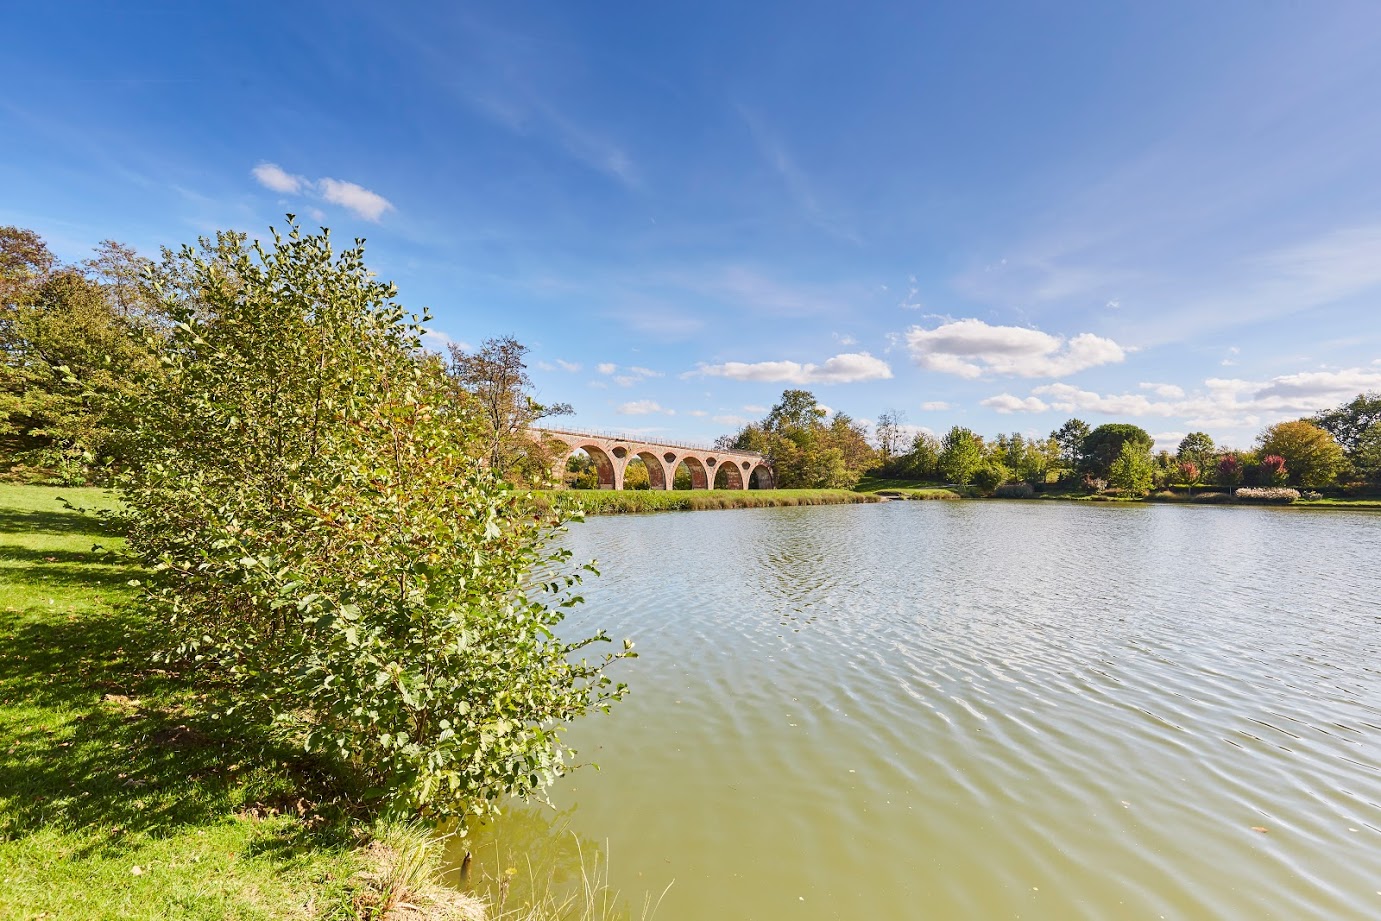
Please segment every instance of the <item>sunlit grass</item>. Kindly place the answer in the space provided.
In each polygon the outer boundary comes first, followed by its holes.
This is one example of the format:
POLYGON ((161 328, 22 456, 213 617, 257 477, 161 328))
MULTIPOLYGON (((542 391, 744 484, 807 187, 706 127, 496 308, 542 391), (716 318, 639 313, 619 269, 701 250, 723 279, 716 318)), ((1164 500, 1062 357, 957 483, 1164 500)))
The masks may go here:
POLYGON ((150 918, 258 919, 347 917, 359 859, 345 824, 317 813, 300 775, 248 741, 220 733, 211 717, 216 704, 193 694, 182 677, 150 663, 159 636, 126 582, 140 572, 113 554, 122 544, 93 518, 64 508, 58 497, 87 506, 110 506, 111 500, 99 490, 2 485, 0 500, 0 918, 123 919, 150 918))

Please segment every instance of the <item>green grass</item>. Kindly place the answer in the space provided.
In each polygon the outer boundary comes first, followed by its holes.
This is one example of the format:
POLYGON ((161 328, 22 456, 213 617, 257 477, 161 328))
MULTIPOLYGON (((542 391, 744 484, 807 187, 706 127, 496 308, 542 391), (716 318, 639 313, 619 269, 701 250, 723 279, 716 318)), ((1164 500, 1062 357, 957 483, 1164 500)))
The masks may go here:
POLYGON ((184 677, 150 664, 159 637, 149 617, 137 610, 135 590, 125 584, 140 571, 94 545, 119 550, 120 540, 104 532, 94 518, 62 508, 59 495, 88 506, 110 504, 99 490, 0 485, 0 919, 259 919, 349 917, 361 863, 356 838, 347 821, 319 806, 304 767, 226 733, 210 718, 215 704, 194 694, 184 677))
POLYGON ((855 487, 856 492, 871 495, 885 494, 889 497, 896 497, 908 499, 955 499, 971 497, 974 491, 972 487, 954 486, 919 480, 864 476, 855 487))
POLYGON ((578 501, 588 514, 616 514, 648 512, 842 504, 876 502, 878 497, 844 490, 783 489, 779 490, 580 490, 538 491, 536 495, 549 502, 560 496, 578 501))

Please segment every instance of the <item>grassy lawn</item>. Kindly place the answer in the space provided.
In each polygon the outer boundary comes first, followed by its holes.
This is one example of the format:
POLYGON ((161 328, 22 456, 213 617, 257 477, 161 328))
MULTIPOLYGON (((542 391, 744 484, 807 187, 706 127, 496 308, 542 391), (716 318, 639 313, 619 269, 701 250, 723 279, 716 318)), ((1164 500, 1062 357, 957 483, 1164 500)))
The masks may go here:
POLYGON ((878 497, 845 490, 780 489, 780 490, 555 490, 535 493, 549 501, 559 496, 578 500, 588 514, 614 514, 665 511, 672 511, 862 503, 877 501, 878 497))
POLYGON ((876 495, 883 493, 900 496, 909 499, 955 499, 969 497, 972 492, 972 487, 949 486, 924 481, 894 478, 874 477, 864 476, 855 487, 855 491, 863 494, 876 495))
POLYGON ((109 503, 99 490, 0 485, 0 919, 258 919, 350 917, 360 861, 347 823, 313 808, 310 778, 217 729, 212 702, 194 696, 183 679, 150 663, 157 639, 151 621, 133 605, 137 591, 126 584, 139 573, 115 556, 93 551, 93 545, 120 548, 94 518, 64 509, 59 495, 86 506, 109 503))

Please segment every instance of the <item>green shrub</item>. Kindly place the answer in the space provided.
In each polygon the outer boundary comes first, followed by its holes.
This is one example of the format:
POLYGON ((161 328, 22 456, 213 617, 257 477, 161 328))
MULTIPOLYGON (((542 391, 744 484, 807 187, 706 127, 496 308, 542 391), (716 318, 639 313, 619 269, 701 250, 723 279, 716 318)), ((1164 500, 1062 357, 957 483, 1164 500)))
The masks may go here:
POLYGON ((470 428, 450 407, 440 366, 420 353, 420 321, 393 302, 394 288, 373 280, 364 265, 362 245, 333 255, 328 235, 303 236, 295 226, 266 249, 232 233, 182 252, 176 272, 162 279, 160 292, 175 323, 162 359, 166 369, 133 409, 139 463, 121 480, 131 546, 155 572, 149 596, 167 616, 180 655, 231 690, 236 718, 265 722, 324 759, 345 786, 386 814, 449 817, 485 810, 499 796, 537 793, 565 769, 561 727, 592 708, 606 708, 625 692, 604 674, 608 654, 591 663, 575 656, 603 633, 571 644, 556 640, 553 630, 571 604, 580 573, 546 543, 561 516, 541 511, 498 481, 466 447, 470 428))
POLYGON ((1006 483, 997 487, 993 494, 998 498, 1021 499, 1031 499, 1035 497, 1035 489, 1029 483, 1021 482, 1017 483, 1006 483))

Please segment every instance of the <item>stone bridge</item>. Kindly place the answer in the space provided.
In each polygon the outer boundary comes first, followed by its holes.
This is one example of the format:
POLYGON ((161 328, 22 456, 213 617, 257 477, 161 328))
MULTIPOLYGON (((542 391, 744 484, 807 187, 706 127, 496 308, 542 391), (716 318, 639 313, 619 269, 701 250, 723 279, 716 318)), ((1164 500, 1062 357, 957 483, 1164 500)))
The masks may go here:
POLYGON ((626 470, 634 458, 639 458, 647 469, 652 489, 672 490, 677 469, 683 465, 688 471, 693 489, 771 489, 775 487, 773 472, 763 455, 753 452, 719 450, 709 447, 650 440, 606 433, 589 433, 547 428, 533 430, 551 452, 554 462, 553 472, 556 482, 562 482, 568 459, 577 451, 584 450, 596 464, 601 489, 623 490, 626 470))

